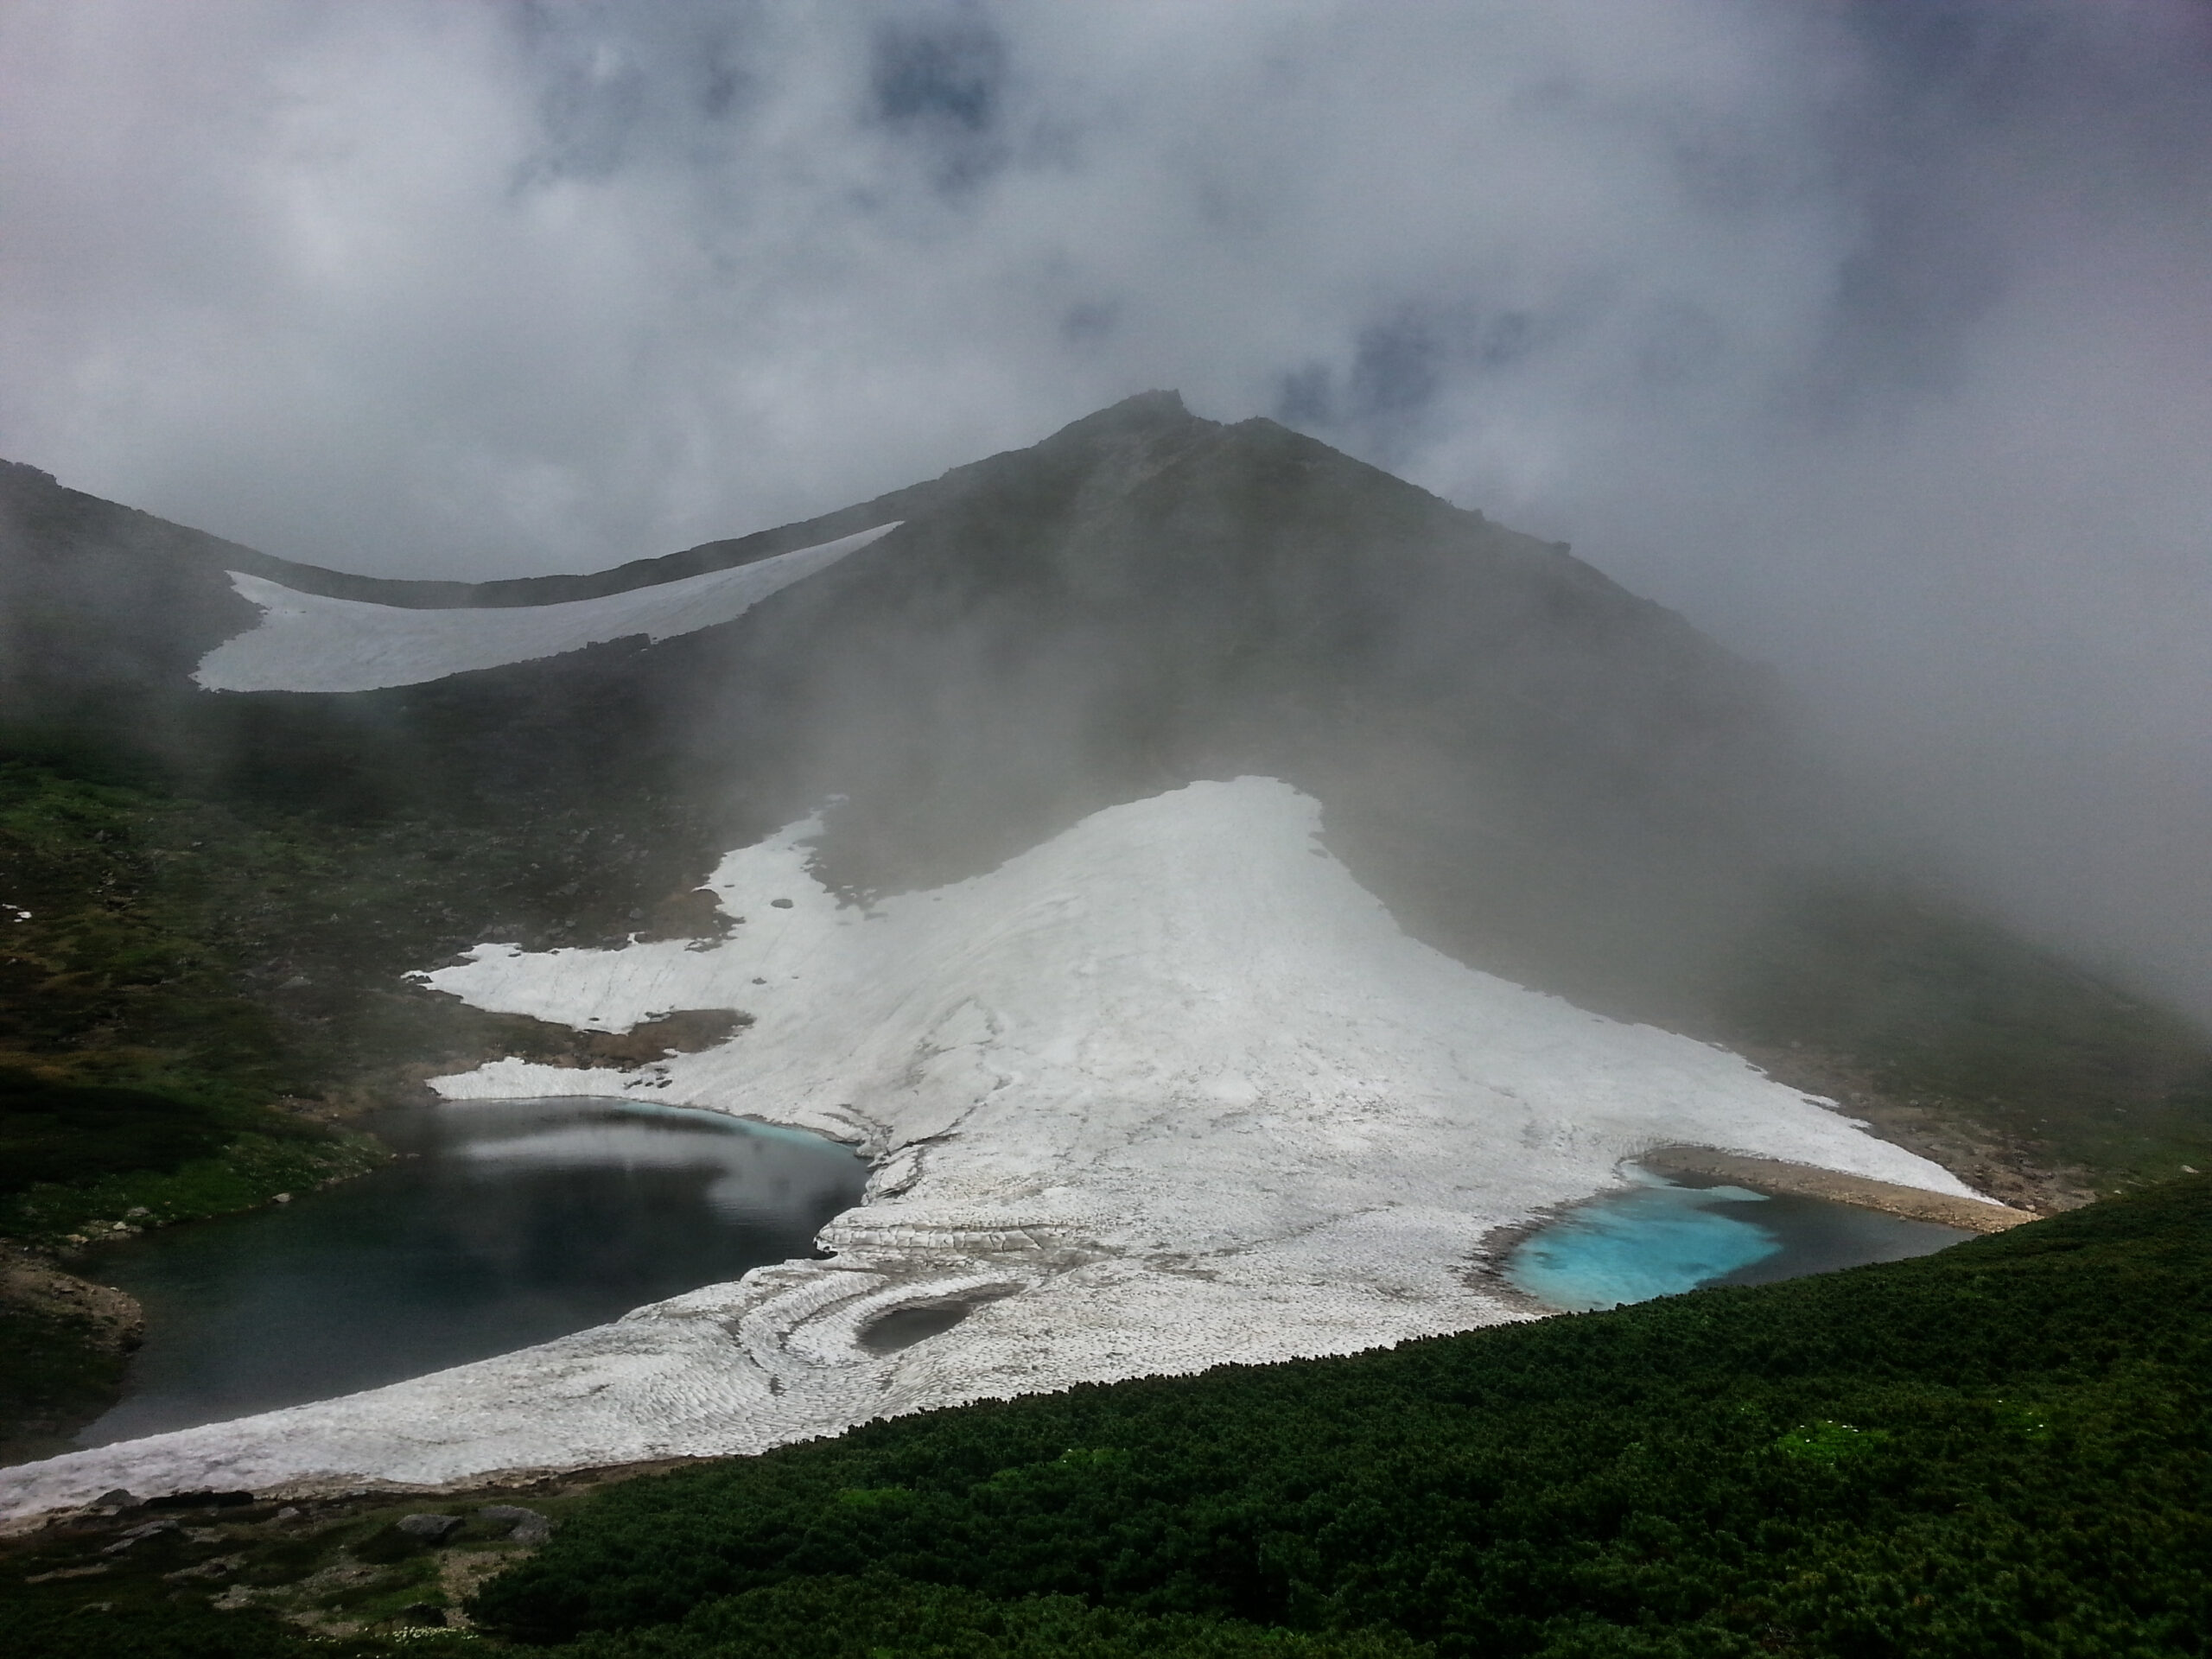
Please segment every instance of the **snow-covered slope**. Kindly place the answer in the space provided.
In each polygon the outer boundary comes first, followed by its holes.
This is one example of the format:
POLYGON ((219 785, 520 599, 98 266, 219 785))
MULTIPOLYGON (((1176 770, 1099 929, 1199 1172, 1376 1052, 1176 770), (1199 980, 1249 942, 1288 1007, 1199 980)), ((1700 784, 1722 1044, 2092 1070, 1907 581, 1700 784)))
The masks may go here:
POLYGON ((620 1095, 733 1112, 858 1141, 877 1160, 868 1203, 825 1230, 835 1259, 766 1268, 543 1346, 346 1399, 67 1456, 0 1476, 0 1506, 22 1512, 103 1491, 357 1480, 448 1481, 504 1469, 756 1450, 891 1414, 1094 1380, 1354 1350, 1520 1316, 1473 1274, 1486 1233, 1618 1183, 1620 1160, 1662 1144, 1694 1143, 1961 1195, 1957 1179, 1719 1050, 1651 1027, 1623 1025, 1466 968, 1412 939, 1318 842, 1319 807, 1283 783, 1248 777, 1106 810, 985 876, 861 910, 841 906, 807 874, 808 822, 725 859, 710 886, 735 923, 726 939, 529 954, 496 944, 427 980, 481 1007, 613 1031, 675 1008, 732 1007, 757 1017, 727 1046, 623 1073, 499 1062, 437 1084, 450 1097, 620 1095), (878 1356, 860 1338, 887 1312, 950 1301, 973 1304, 963 1323, 914 1347, 878 1356))
POLYGON ((553 656, 598 643, 640 635, 656 641, 733 620, 760 601, 897 529, 888 524, 831 542, 732 568, 600 597, 540 606, 437 609, 407 608, 296 592, 262 577, 230 571, 237 592, 264 610, 259 626, 207 653, 193 678, 207 690, 344 692, 414 684, 459 673, 553 656))

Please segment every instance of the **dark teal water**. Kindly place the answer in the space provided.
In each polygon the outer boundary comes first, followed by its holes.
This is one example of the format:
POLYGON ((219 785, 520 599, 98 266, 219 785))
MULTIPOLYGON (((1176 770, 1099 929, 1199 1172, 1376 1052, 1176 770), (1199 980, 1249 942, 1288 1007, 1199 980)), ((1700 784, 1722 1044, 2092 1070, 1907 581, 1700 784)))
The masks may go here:
POLYGON ((609 1320, 637 1306, 813 1251, 820 1226, 859 1200, 867 1167, 850 1150, 809 1135, 748 1124, 715 1114, 596 1101, 458 1103, 385 1116, 370 1127, 410 1156, 356 1180, 259 1212, 159 1231, 103 1250, 92 1270, 138 1298, 147 1309, 147 1339, 131 1362, 124 1399, 78 1438, 90 1446, 355 1391, 513 1350, 609 1320))
POLYGON ((1811 1198, 1761 1193, 1738 1186, 1668 1180, 1640 1173, 1637 1185, 1578 1206, 1521 1243, 1507 1261, 1507 1278, 1527 1294, 1564 1311, 1588 1311, 1645 1300, 1707 1285, 1764 1283, 1928 1254, 1974 1236, 1964 1230, 1811 1198))

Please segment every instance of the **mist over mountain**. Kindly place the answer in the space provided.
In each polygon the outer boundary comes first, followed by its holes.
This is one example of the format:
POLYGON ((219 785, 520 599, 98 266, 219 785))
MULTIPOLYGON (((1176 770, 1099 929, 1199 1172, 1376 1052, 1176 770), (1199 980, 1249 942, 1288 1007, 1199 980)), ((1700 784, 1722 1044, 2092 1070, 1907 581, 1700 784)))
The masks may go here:
POLYGON ((2212 1055, 2185 1025, 2038 950, 1901 866, 1778 678, 1574 558, 1263 418, 1224 426, 1156 391, 1115 404, 1043 441, 816 518, 593 574, 464 584, 368 578, 283 562, 68 490, 21 466, 5 472, 5 713, 25 753, 84 751, 270 821, 340 826, 410 852, 346 855, 387 899, 321 915, 305 893, 289 932, 257 924, 244 973, 281 1020, 310 1020, 340 1071, 491 1040, 410 1027, 428 1005, 395 997, 402 974, 491 938, 553 947, 705 927, 696 888, 723 853, 826 807, 810 857, 817 877, 854 906, 983 874, 1102 810, 1210 779, 1281 778, 1319 802, 1328 847, 1410 933, 1465 963, 1599 1009, 1745 1048, 1799 1084, 1843 1099, 1993 1191, 2053 1192, 2188 1156, 2212 1055), (386 670, 404 683, 365 691, 228 690, 215 664, 264 652, 257 686, 288 683, 259 641, 285 622, 286 592, 338 603, 327 650, 378 650, 359 628, 404 633, 408 618, 618 616, 643 600, 677 607, 715 573, 756 569, 767 585, 741 614, 707 625, 588 623, 581 648, 520 645, 484 668, 386 670), (361 1008, 388 1006, 410 1037, 359 1035, 361 1008), (776 562, 829 556, 786 586, 776 562))
POLYGON ((1576 553, 1796 685, 1914 859, 2052 942, 2212 1015, 2212 906, 2196 851, 2210 834, 2205 469, 2212 29, 2198 0, 1680 0, 1084 10, 1002 0, 784 11, 683 0, 463 9, 402 0, 373 12, 94 0, 0 18, 0 141, 8 219, 0 450, 93 492, 293 559, 377 575, 471 579, 591 569, 861 500, 1035 436, 1147 386, 1178 385, 1207 416, 1264 415, 1576 553))

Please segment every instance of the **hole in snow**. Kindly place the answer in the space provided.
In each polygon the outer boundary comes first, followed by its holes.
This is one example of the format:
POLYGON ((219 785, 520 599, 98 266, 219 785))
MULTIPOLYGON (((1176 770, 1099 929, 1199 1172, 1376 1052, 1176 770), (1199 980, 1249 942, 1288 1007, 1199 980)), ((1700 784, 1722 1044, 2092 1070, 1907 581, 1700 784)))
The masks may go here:
POLYGON ((901 1351, 946 1332, 960 1323, 982 1303, 995 1298, 981 1296, 917 1302, 896 1308, 871 1320, 859 1333, 858 1343, 862 1351, 874 1355, 885 1355, 901 1351))

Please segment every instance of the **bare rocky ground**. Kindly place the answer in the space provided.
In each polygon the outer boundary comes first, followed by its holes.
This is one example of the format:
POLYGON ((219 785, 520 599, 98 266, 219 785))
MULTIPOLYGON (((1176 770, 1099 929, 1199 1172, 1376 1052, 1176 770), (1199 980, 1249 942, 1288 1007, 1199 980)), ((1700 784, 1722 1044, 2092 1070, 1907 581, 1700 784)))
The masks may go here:
POLYGON ((76 1319, 91 1327, 104 1345, 126 1352, 137 1345, 143 1332, 143 1312, 136 1300, 123 1291, 63 1272, 35 1253, 22 1249, 10 1249, 0 1260, 0 1302, 44 1314, 76 1319))
POLYGON ((0 1540, 0 1593, 11 1601, 44 1600, 95 1616, 131 1605, 200 1604, 222 1611, 261 1608, 316 1637, 384 1636, 410 1629, 467 1628, 465 1600, 486 1580, 533 1551, 577 1501, 600 1487, 676 1465, 654 1463, 434 1492, 359 1490, 321 1497, 207 1491, 141 1503, 124 1493, 0 1540))
POLYGON ((69 1433, 105 1408, 143 1332, 143 1311, 129 1294, 64 1270, 43 1253, 0 1243, 0 1360, 16 1410, 0 1423, 0 1462, 22 1461, 69 1449, 69 1433))

